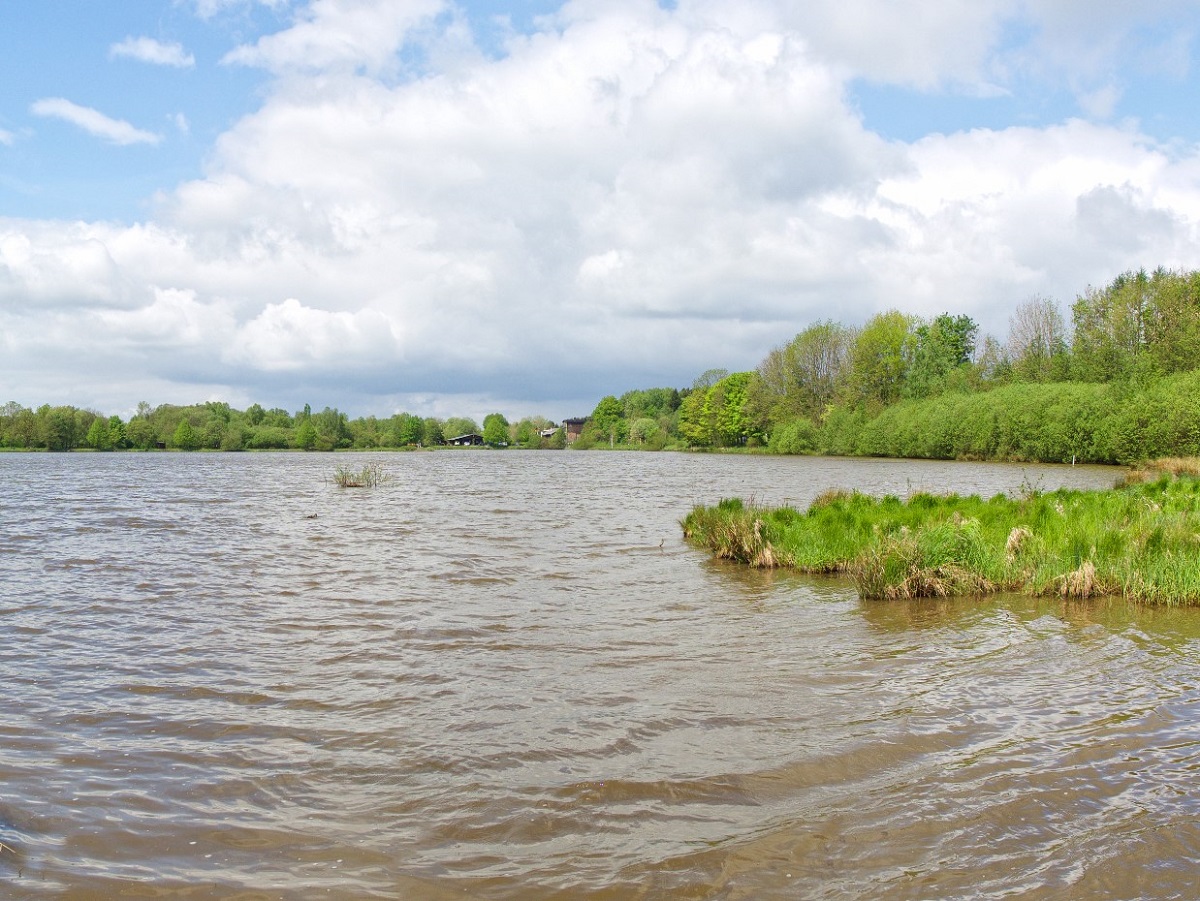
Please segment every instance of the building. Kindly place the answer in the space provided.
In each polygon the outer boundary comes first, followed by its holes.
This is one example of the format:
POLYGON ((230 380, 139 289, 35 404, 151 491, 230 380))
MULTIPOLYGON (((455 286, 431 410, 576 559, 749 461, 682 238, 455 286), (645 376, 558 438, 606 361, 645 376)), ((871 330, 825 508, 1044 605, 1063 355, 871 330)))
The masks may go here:
POLYGON ((587 416, 582 418, 569 418, 563 420, 563 425, 566 431, 566 436, 567 444, 571 444, 581 436, 584 427, 588 420, 587 416))

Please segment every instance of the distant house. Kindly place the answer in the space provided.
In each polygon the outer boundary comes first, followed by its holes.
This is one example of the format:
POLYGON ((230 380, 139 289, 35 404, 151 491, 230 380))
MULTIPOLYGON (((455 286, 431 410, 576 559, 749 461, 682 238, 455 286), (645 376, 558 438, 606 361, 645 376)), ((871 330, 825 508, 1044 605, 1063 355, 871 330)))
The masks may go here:
POLYGON ((580 437, 588 418, 570 418, 562 420, 566 431, 566 439, 568 444, 572 443, 580 437))
POLYGON ((474 433, 463 434, 446 440, 446 444, 453 446, 481 446, 485 443, 482 435, 474 433))
POLYGON ((539 437, 545 439, 552 439, 559 429, 556 427, 550 427, 552 428, 543 429, 538 432, 539 437))

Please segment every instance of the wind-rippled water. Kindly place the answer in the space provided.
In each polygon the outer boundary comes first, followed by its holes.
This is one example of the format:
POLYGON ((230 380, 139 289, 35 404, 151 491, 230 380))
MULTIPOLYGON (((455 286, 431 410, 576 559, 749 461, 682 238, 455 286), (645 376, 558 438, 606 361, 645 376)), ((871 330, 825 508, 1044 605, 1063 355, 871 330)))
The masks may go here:
POLYGON ((1112 484, 1113 470, 700 455, 459 451, 389 455, 0 455, 0 896, 18 898, 460 899, 1195 898, 1199 859, 1200 619, 1196 613, 1013 598, 900 604, 858 602, 849 583, 721 566, 682 543, 678 521, 693 504, 732 495, 802 505, 828 486, 901 494, 921 489, 984 493, 1112 484), (374 490, 340 490, 328 482, 335 466, 381 462, 395 482, 374 490))

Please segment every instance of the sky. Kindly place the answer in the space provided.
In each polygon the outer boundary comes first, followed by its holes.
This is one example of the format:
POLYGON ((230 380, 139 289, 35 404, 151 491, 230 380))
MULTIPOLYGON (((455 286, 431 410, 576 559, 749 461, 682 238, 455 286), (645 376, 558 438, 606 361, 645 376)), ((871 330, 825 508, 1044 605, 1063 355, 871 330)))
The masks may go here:
POLYGON ((889 308, 918 316, 966 314, 1001 341, 1015 306, 1037 296, 1054 299, 1067 314, 1076 295, 1132 268, 1200 269, 1199 5, 1192 0, 598 0, 50 0, 0 0, 0 402, 68 404, 126 416, 141 402, 336 407, 352 415, 585 416, 603 395, 656 386, 686 387, 706 369, 748 370, 808 325, 830 318, 854 326, 889 308))

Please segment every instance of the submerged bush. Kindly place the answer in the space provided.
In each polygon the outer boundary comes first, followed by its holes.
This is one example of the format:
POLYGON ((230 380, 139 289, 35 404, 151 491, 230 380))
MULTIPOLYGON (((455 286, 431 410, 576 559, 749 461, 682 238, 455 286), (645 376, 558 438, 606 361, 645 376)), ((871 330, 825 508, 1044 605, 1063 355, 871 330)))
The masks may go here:
POLYGON ((391 480, 390 476, 386 473, 381 464, 373 463, 364 465, 360 470, 355 471, 342 466, 337 467, 333 476, 333 483, 341 488, 377 487, 391 480))

